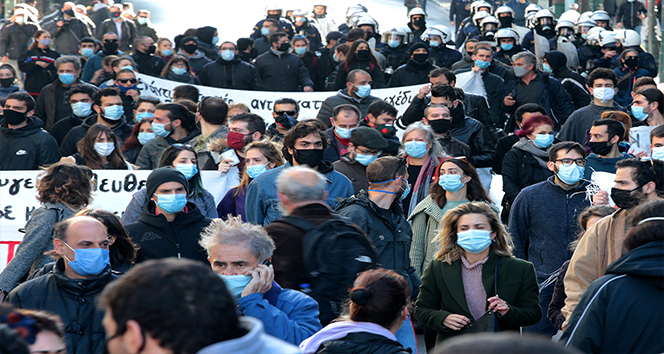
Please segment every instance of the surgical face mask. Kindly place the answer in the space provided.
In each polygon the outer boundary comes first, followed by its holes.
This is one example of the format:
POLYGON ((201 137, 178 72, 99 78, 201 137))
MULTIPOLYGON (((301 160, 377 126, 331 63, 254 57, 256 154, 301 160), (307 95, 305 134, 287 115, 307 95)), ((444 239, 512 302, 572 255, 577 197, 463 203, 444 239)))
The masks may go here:
POLYGON ((182 75, 186 73, 187 71, 187 69, 185 68, 175 67, 171 67, 171 71, 176 75, 182 75))
POLYGON ((211 41, 212 45, 216 45, 219 41, 221 39, 217 36, 213 37, 211 41))
POLYGON ((114 150, 115 146, 113 142, 96 142, 94 145, 94 149, 100 156, 105 157, 109 156, 114 150))
POLYGON ((122 106, 120 105, 115 105, 111 106, 108 106, 104 108, 103 107, 104 118, 105 118, 109 120, 116 121, 120 119, 123 115, 124 114, 124 110, 122 106))
POLYGON ((175 168, 183 174, 187 180, 190 180, 197 172, 198 174, 198 169, 196 165, 194 164, 185 164, 181 163, 176 165, 175 168))
POLYGON ((400 45, 400 41, 396 40, 388 40, 388 46, 392 48, 396 48, 400 45))
POLYGON ((94 55, 94 49, 92 48, 82 48, 81 51, 81 55, 86 58, 88 58, 94 55))
POLYGON ((261 29, 261 34, 264 36, 269 36, 271 33, 269 29, 264 27, 262 28, 261 29))
POLYGON ((476 254, 481 252, 491 245, 491 230, 482 230, 472 229, 467 231, 457 232, 457 244, 465 250, 470 253, 476 254))
POLYGON ((138 24, 143 25, 145 25, 147 22, 147 18, 142 17, 138 17, 136 20, 138 24))
POLYGON ((653 147, 652 149, 651 158, 655 160, 664 161, 664 146, 660 146, 662 147, 653 147))
POLYGON ((51 42, 51 39, 49 38, 47 39, 43 39, 39 40, 39 43, 43 45, 44 46, 49 46, 51 42))
POLYGON ((247 168, 247 174, 250 178, 254 179, 267 172, 267 165, 265 164, 258 164, 254 165, 247 165, 246 170, 247 168))
POLYGON ((635 118, 640 121, 644 121, 648 116, 651 112, 647 113, 643 112, 645 107, 631 105, 631 110, 635 118))
POLYGON ((110 263, 110 254, 109 250, 100 248, 78 249, 74 249, 65 242, 63 241, 68 248, 75 252, 75 260, 71 262, 65 254, 64 257, 67 261, 69 266, 78 274, 82 276, 95 276, 100 274, 110 263))
POLYGON ((404 188, 400 198, 400 200, 402 200, 406 199, 409 194, 410 194, 411 190, 410 184, 402 177, 399 177, 405 182, 406 186, 405 188, 404 188))
POLYGON ((25 18, 21 16, 15 18, 15 22, 19 24, 24 24, 25 22, 25 18))
MULTIPOLYGON (((165 129, 166 124, 157 123, 156 122, 152 122, 152 129, 154 133, 158 136, 166 138, 171 132, 171 131, 165 129)), ((167 124, 171 124, 169 123, 168 123, 167 124)))
POLYGON ((142 120, 146 119, 151 118, 155 115, 153 113, 149 112, 145 111, 147 112, 141 112, 136 114, 136 119, 139 124, 142 120))
POLYGON ((294 48, 294 51, 297 55, 301 56, 303 55, 307 52, 307 48, 305 47, 297 47, 299 48, 294 48))
POLYGON ((237 275, 225 275, 219 274, 219 275, 225 283, 228 289, 235 298, 240 298, 243 291, 252 279, 252 277, 243 274, 237 275))
POLYGON ((435 41, 431 40, 429 42, 430 47, 435 48, 440 46, 440 42, 439 41, 435 41))
POLYGON ((359 163, 364 166, 367 166, 378 158, 378 156, 377 155, 367 154, 356 153, 354 159, 359 163))
POLYGON ((230 61, 234 59, 235 57, 235 52, 231 50, 222 50, 220 54, 222 59, 226 61, 230 61))
POLYGON ((549 64, 543 63, 542 67, 542 71, 546 73, 553 73, 553 71, 549 64))
POLYGON ((502 43, 500 46, 502 50, 507 51, 512 50, 514 45, 511 43, 502 43))
POLYGON ((598 88, 594 88, 593 91, 593 97, 602 103, 606 103, 613 99, 615 94, 615 92, 614 88, 606 87, 600 87, 598 88))
POLYGON ((535 136, 535 140, 533 140, 534 145, 542 149, 548 148, 553 142, 555 137, 551 134, 536 134, 535 136))
POLYGON ((558 165, 558 170, 557 175, 559 179, 563 182, 568 185, 573 185, 579 182, 582 178, 584 174, 585 168, 572 163, 571 165, 558 165))
POLYGON ((514 66, 513 68, 515 76, 517 77, 521 77, 527 73, 528 71, 525 66, 514 66))
POLYGON ((481 69, 486 69, 489 65, 490 67, 491 62, 487 61, 477 60, 475 60, 475 65, 476 65, 481 69))
POLYGON ((461 180, 461 175, 444 174, 440 175, 438 183, 443 189, 449 192, 454 193, 462 189, 465 184, 461 180))
POLYGON ((141 145, 144 145, 149 141, 155 138, 156 136, 156 134, 155 133, 147 132, 139 132, 138 135, 138 140, 141 145))
POLYGON ((336 54, 333 54, 333 59, 335 62, 339 62, 340 60, 336 54))
POLYGON ((86 117, 91 114, 92 109, 91 108, 91 103, 83 102, 77 102, 71 105, 71 106, 73 114, 80 118, 86 117))
POLYGON ((121 70, 129 70, 134 71, 134 70, 133 66, 129 65, 130 66, 125 66, 121 67, 121 70))
POLYGON ((417 159, 421 158, 425 156, 427 152, 427 142, 417 141, 409 141, 404 144, 406 154, 411 157, 417 159))
POLYGON ((69 85, 73 83, 76 79, 75 75, 70 73, 59 73, 58 76, 61 83, 65 85, 69 85))
POLYGON ((174 51, 171 49, 165 49, 161 51, 161 53, 162 55, 167 57, 172 55, 174 51))
POLYGON ((170 214, 174 214, 180 212, 185 206, 187 202, 186 194, 183 193, 179 194, 163 194, 157 195, 158 199, 157 204, 163 211, 170 214))
POLYGON ((343 139, 350 139, 351 134, 352 130, 357 129, 355 128, 345 128, 335 127, 335 131, 338 136, 343 139))
POLYGON ((354 85, 357 89, 356 93, 359 97, 364 98, 369 96, 371 92, 371 85, 364 85, 358 86, 354 85))

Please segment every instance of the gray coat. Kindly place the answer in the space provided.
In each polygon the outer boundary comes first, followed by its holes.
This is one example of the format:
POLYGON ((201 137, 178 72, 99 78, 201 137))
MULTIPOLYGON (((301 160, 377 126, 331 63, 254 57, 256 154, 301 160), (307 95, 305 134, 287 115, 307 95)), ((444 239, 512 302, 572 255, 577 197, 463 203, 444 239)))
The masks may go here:
POLYGON ((58 27, 56 23, 60 19, 55 19, 43 25, 43 29, 49 31, 53 39, 53 49, 63 55, 78 55, 80 40, 85 37, 93 37, 89 30, 88 26, 76 18, 73 18, 62 27, 58 27))
POLYGON ((76 213, 62 203, 50 204, 52 203, 45 203, 40 207, 34 210, 27 223, 25 229, 25 235, 18 247, 12 259, 2 273, 0 273, 0 290, 8 292, 12 290, 25 275, 41 268, 48 263, 53 262, 52 258, 43 253, 53 250, 53 226, 58 222, 71 217, 76 213))

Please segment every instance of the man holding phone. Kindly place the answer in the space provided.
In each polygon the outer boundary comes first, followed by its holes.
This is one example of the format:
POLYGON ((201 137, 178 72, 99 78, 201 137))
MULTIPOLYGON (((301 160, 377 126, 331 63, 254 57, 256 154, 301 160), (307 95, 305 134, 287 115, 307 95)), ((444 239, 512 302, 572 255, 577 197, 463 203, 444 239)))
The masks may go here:
POLYGON ((270 262, 275 246, 274 242, 262 227, 243 222, 240 217, 231 217, 227 220, 215 219, 201 235, 200 245, 206 249, 212 270, 223 279, 231 293, 235 296, 239 311, 244 315, 256 318, 263 322, 266 333, 296 345, 312 335, 322 328, 319 318, 318 304, 314 299, 299 291, 281 288, 274 280, 274 270, 270 262))

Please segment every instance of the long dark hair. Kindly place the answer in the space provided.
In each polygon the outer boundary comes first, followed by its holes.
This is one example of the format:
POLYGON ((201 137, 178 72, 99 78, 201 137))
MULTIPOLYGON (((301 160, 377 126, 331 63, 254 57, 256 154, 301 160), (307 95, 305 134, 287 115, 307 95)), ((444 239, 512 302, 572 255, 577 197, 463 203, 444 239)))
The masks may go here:
POLYGON ((405 278, 392 270, 380 269, 375 269, 362 272, 355 281, 352 289, 349 294, 349 306, 354 305, 349 309, 350 317, 352 321, 375 323, 385 328, 390 328, 400 316, 402 311, 410 302, 410 288, 405 278))
POLYGON ((180 54, 173 54, 171 58, 161 73, 162 78, 167 78, 173 64, 179 63, 183 63, 186 65, 187 71, 189 74, 193 76, 189 60, 184 56, 180 54))
POLYGON ((78 142, 78 150, 85 161, 87 166, 92 169, 103 169, 106 167, 102 163, 102 157, 98 154, 94 148, 96 138, 101 134, 105 134, 109 140, 113 142, 115 148, 111 154, 106 158, 111 165, 111 169, 127 169, 127 165, 120 146, 119 141, 115 133, 108 127, 99 123, 96 123, 90 127, 82 140, 78 142))
POLYGON ((87 216, 95 218, 105 225, 109 236, 114 236, 115 240, 110 247, 110 253, 111 263, 114 267, 123 265, 129 263, 133 264, 136 258, 139 246, 133 243, 126 230, 118 217, 114 214, 108 211, 101 209, 84 209, 75 214, 75 216, 87 216))
MULTIPOLYGON (((165 149, 160 159, 159 167, 171 167, 178 156, 182 151, 189 151, 193 153, 196 158, 196 166, 198 169, 198 163, 197 154, 191 146, 182 144, 174 144, 165 149)), ((205 190, 203 187, 202 180, 199 169, 197 173, 189 179, 189 196, 193 197, 197 196, 205 190)))
POLYGON ((371 50, 371 48, 367 42, 363 40, 358 40, 354 42, 353 43, 349 52, 346 58, 346 62, 349 66, 353 64, 359 59, 355 53, 356 50, 359 45, 363 43, 367 45, 369 49, 370 56, 369 57, 369 61, 374 64, 376 68, 380 68, 380 66, 376 58, 371 50))
POLYGON ((447 201, 446 196, 446 192, 438 183, 440 176, 440 169, 445 162, 450 162, 456 165, 467 175, 471 177, 471 179, 468 183, 466 192, 468 200, 472 202, 479 201, 490 203, 491 202, 486 192, 481 183, 475 168, 464 158, 449 158, 441 161, 441 162, 437 167, 431 184, 430 185, 430 194, 432 198, 441 209, 445 206, 447 201))
MULTIPOLYGON (((48 31, 44 30, 38 30, 34 33, 33 38, 33 42, 28 49, 31 50, 38 48, 39 42, 39 37, 41 37, 41 35, 45 33, 49 33, 50 34, 48 31)), ((49 48, 45 49, 48 50, 48 49, 49 48)))
POLYGON ((122 153, 128 151, 136 147, 143 147, 138 140, 138 136, 141 125, 146 122, 151 124, 153 120, 152 118, 146 118, 140 122, 136 123, 132 129, 131 135, 127 139, 122 149, 122 153))

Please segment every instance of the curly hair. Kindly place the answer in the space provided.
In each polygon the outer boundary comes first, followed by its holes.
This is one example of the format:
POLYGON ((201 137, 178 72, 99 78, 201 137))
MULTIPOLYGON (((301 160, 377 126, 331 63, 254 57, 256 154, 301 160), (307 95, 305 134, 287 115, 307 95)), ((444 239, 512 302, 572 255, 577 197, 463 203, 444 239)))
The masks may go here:
POLYGON ((92 198, 91 194, 92 190, 92 185, 91 180, 94 176, 92 170, 85 166, 80 166, 67 163, 56 163, 48 168, 45 173, 41 175, 36 184, 38 194, 37 199, 42 203, 54 203, 63 202, 76 208, 87 205, 91 202, 92 198))
POLYGON ((330 144, 329 139, 325 133, 318 129, 318 127, 312 123, 303 121, 298 123, 286 133, 284 138, 282 152, 285 159, 292 164, 294 158, 288 150, 289 148, 295 150, 295 146, 296 140, 311 135, 316 135, 321 138, 323 146, 323 150, 326 150, 330 144))

